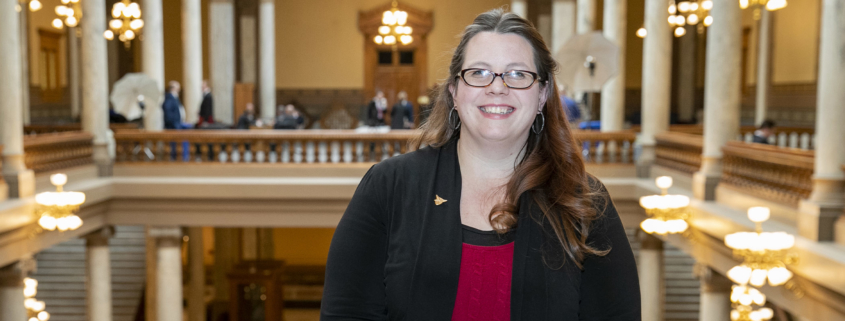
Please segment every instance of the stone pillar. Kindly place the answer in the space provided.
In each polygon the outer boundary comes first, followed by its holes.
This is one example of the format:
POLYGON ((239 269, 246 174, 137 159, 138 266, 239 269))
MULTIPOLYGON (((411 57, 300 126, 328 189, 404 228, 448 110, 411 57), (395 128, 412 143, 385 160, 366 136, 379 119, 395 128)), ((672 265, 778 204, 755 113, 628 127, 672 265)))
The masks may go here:
POLYGON ((679 38, 679 66, 677 83, 678 85, 678 121, 685 123, 694 123, 695 119, 696 74, 697 58, 696 60, 697 50, 696 46, 698 35, 696 25, 686 25, 686 35, 679 38))
POLYGON ((722 174, 722 148, 727 141, 735 139, 739 133, 741 86, 741 10, 734 0, 715 0, 710 14, 717 23, 710 26, 707 35, 706 70, 705 78, 704 139, 701 169, 693 175, 693 194, 698 200, 714 200, 716 187, 722 174))
POLYGON ((164 97, 166 81, 164 71, 164 48, 162 0, 142 0, 140 4, 142 7, 143 18, 145 23, 143 29, 142 56, 142 69, 145 74, 155 80, 161 93, 159 101, 153 102, 146 102, 147 106, 144 112, 144 126, 145 130, 154 131, 159 131, 163 130, 163 112, 161 107, 164 97))
POLYGON ((275 259, 275 248, 274 243, 273 228, 258 228, 258 258, 261 260, 271 260, 275 259))
POLYGON ((153 227, 149 226, 145 226, 145 232, 146 236, 145 241, 145 251, 146 256, 145 260, 146 266, 146 281, 144 301, 144 305, 146 321, 156 321, 157 314, 156 310, 157 298, 157 241, 153 234, 153 227))
POLYGON ((603 86, 601 94, 601 131, 618 131, 623 129, 625 110, 625 59, 627 16, 627 0, 604 0, 604 18, 603 35, 619 47, 619 52, 616 58, 618 67, 617 73, 603 86))
POLYGON ((667 2, 662 0, 645 0, 645 27, 648 31, 648 35, 644 40, 643 65, 641 125, 640 144, 642 150, 637 165, 638 176, 647 178, 650 174, 650 167, 655 158, 655 135, 667 131, 669 127, 670 105, 672 41, 672 30, 667 22, 669 14, 667 8, 667 2))
POLYGON ((214 228, 215 235, 214 240, 214 277, 215 297, 211 309, 211 320, 217 320, 220 315, 228 312, 229 290, 230 292, 227 276, 238 259, 239 243, 237 228, 214 228))
POLYGON ((833 235, 834 221, 843 213, 845 205, 845 174, 842 166, 845 162, 845 151, 842 147, 842 143, 845 139, 845 128, 840 121, 845 118, 845 89, 845 60, 842 53, 845 46, 845 35, 842 31, 845 26, 845 7, 840 0, 823 0, 821 27, 817 110, 816 117, 816 139, 813 192, 808 200, 802 200, 799 205, 798 229, 801 236, 818 241, 831 241, 835 239, 845 244, 845 235, 833 235))
POLYGON ((758 36, 759 34, 758 47, 757 72, 756 97, 755 125, 759 126, 766 119, 769 95, 771 87, 771 66, 772 18, 773 12, 766 10, 760 10, 761 18, 759 22, 758 36))
POLYGON ((188 260, 190 276, 188 294, 188 321, 206 321, 204 296, 205 288, 205 273, 203 239, 203 234, 202 227, 192 227, 188 229, 189 242, 188 240, 188 260))
POLYGON ((709 268, 704 268, 704 272, 699 274, 701 283, 700 291, 700 297, 699 320, 704 321, 719 321, 730 320, 731 304, 730 296, 732 288, 732 282, 726 277, 716 272, 709 268))
MULTIPOLYGON (((108 72, 106 40, 102 34, 107 27, 105 14, 84 14, 80 23, 81 28, 82 56, 82 83, 83 93, 82 100, 83 104, 82 123, 83 130, 89 132, 94 136, 93 145, 94 160, 98 167, 100 176, 110 176, 112 163, 108 148, 109 144, 108 134, 109 130, 108 72)), ((94 13, 99 12, 106 13, 106 8, 105 0, 87 0, 81 2, 83 12, 94 13)))
POLYGON ((260 85, 260 116, 266 124, 273 121, 275 117, 276 102, 275 61, 275 6, 273 0, 260 0, 259 15, 259 37, 260 35, 259 49, 260 69, 259 67, 260 85))
MULTIPOLYGON (((18 321, 27 320, 27 311, 24 305, 24 286, 23 281, 29 271, 24 266, 23 262, 19 262, 0 268, 0 321, 18 321)), ((10 13, 16 13, 13 6, 10 13)), ((5 3, 3 9, 7 9, 5 3)))
POLYGON ((511 12, 525 19, 527 19, 527 0, 512 0, 511 3, 511 12))
POLYGON ((595 30, 596 6, 596 0, 577 0, 577 11, 576 28, 577 34, 582 34, 591 32, 595 30))
POLYGON ((258 235, 258 228, 241 228, 241 258, 244 260, 258 260, 258 246, 259 242, 258 235))
POLYGON ((184 121, 190 124, 197 124, 199 117, 199 110, 203 94, 201 84, 203 79, 202 58, 201 0, 182 0, 183 64, 184 82, 182 85, 182 94, 186 117, 184 121))
POLYGON ((233 0, 212 0, 209 8, 210 32, 209 56, 211 61, 210 68, 211 87, 214 100, 214 118, 216 122, 229 123, 234 123, 234 104, 233 100, 235 79, 235 56, 234 52, 235 44, 234 7, 233 0))
POLYGON ((663 274, 664 268, 663 245, 663 241, 654 236, 643 233, 641 237, 641 247, 639 253, 639 257, 637 261, 640 284, 642 312, 642 320, 648 320, 661 321, 664 317, 665 288, 663 274))
POLYGON ((23 117, 23 123, 28 126, 31 122, 30 97, 29 62, 29 49, 28 18, 30 10, 26 6, 22 4, 22 9, 19 15, 19 22, 21 60, 21 93, 23 117))
POLYGON ((183 312, 182 307, 183 294, 182 283, 182 273, 181 250, 182 234, 179 227, 154 227, 150 229, 149 234, 156 239, 157 250, 156 281, 156 321, 182 321, 183 312))
POLYGON ((19 3, 15 0, 0 0, 0 49, 0 76, 0 121, 0 135, 2 147, 2 174, 9 187, 9 197, 27 197, 34 195, 34 175, 31 170, 27 170, 24 162, 23 129, 22 82, 20 27, 18 13, 14 7, 19 3))
POLYGON ((81 114, 80 89, 80 59, 79 36, 78 38, 79 29, 69 27, 67 35, 68 60, 68 83, 70 94, 71 116, 74 120, 79 119, 81 114))
POLYGON ((575 0, 553 0, 552 5, 552 39, 551 43, 552 47, 552 53, 556 55, 563 47, 563 46, 568 39, 575 34, 575 28, 576 6, 575 0))
POLYGON ((86 236, 86 265, 87 271, 86 280, 87 319, 91 321, 108 321, 112 320, 112 302, 111 271, 109 245, 109 240, 114 234, 114 229, 111 227, 105 227, 86 236))

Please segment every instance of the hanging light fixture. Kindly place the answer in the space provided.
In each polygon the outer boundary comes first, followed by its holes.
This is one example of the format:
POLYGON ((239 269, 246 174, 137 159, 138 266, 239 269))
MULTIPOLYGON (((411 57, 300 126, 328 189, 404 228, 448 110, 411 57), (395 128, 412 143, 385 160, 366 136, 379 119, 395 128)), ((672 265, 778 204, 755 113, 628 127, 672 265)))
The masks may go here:
POLYGON ((687 220, 689 216, 686 210, 690 202, 689 197, 682 195, 672 195, 668 194, 668 189, 672 186, 673 182, 672 178, 668 176, 661 176, 656 179, 656 184, 662 191, 661 195, 655 195, 645 196, 640 198, 640 204, 645 210, 649 218, 642 222, 640 226, 646 232, 650 234, 657 234, 661 235, 682 233, 688 229, 688 225, 687 220))
POLYGON ((83 222, 78 216, 74 214, 85 201, 85 194, 80 192, 67 192, 63 191, 63 187, 67 182, 67 176, 64 174, 55 174, 50 176, 51 183, 57 187, 57 192, 45 192, 37 194, 35 198, 38 205, 36 213, 40 217, 38 221, 39 225, 45 230, 53 231, 57 229, 62 232, 79 228, 83 222))
POLYGON ((730 298, 733 308, 730 314, 731 321, 760 321, 773 319, 773 310, 767 307, 763 307, 766 302, 766 296, 757 289, 744 285, 733 285, 730 298), (755 309, 751 305, 755 305, 763 308, 755 309))
POLYGON ((754 12, 754 20, 760 20, 761 10, 776 11, 785 8, 787 5, 787 0, 739 0, 739 4, 741 9, 746 9, 751 8, 754 12))
POLYGON ((31 12, 34 12, 38 11, 43 8, 43 7, 42 3, 38 0, 33 0, 29 1, 28 7, 31 12))
POLYGON ((54 19, 51 24, 55 29, 61 29, 65 26, 70 27, 76 27, 81 19, 82 17, 82 10, 79 0, 61 0, 61 5, 55 7, 55 12, 59 17, 54 19))
POLYGON ((683 0, 677 3, 673 0, 668 9, 670 15, 669 20, 670 26, 674 27, 674 36, 680 37, 686 34, 685 25, 698 25, 698 32, 703 32, 703 27, 708 27, 712 24, 713 20, 709 13, 713 6, 712 0, 683 0), (703 25, 698 23, 703 21, 703 25))
POLYGON ((114 4, 111 13, 113 19, 109 21, 109 29, 104 32, 104 37, 109 40, 113 40, 116 34, 119 40, 122 41, 127 48, 130 46, 132 40, 135 39, 140 30, 144 26, 144 22, 141 18, 141 11, 138 4, 129 0, 123 0, 114 4))
POLYGON ((413 31, 411 27, 406 25, 408 17, 408 12, 399 10, 397 1, 393 1, 391 10, 384 11, 382 18, 382 24, 378 29, 379 35, 375 36, 373 40, 376 44, 395 45, 397 41, 403 45, 407 45, 413 42, 412 31, 413 31))
POLYGON ((783 285, 791 279, 793 275, 785 266, 797 262, 795 255, 791 255, 786 252, 795 245, 795 237, 784 232, 762 232, 762 223, 770 218, 770 210, 766 207, 753 207, 748 209, 748 218, 756 224, 756 232, 738 232, 725 236, 725 244, 734 251, 734 256, 743 259, 743 263, 729 270, 727 276, 733 281, 741 285, 751 284, 752 286, 759 287, 763 286, 768 279, 768 285, 775 286, 783 285))
POLYGON ((24 279, 24 305, 27 311, 28 321, 48 321, 50 318, 50 314, 45 311, 46 305, 44 301, 39 301, 34 297, 37 293, 37 287, 38 283, 37 280, 28 277, 24 279))

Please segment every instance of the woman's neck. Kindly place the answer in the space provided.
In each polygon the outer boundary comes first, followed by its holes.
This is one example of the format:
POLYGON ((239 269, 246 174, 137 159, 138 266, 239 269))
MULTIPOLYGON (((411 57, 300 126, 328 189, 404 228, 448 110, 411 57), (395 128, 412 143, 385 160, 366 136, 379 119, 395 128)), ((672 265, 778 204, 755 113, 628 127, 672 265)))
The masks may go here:
POLYGON ((517 158, 523 153, 524 145, 496 144, 483 142, 467 137, 458 140, 457 150, 460 163, 460 167, 462 175, 465 179, 480 180, 490 180, 501 181, 502 184, 506 182, 513 173, 517 158))

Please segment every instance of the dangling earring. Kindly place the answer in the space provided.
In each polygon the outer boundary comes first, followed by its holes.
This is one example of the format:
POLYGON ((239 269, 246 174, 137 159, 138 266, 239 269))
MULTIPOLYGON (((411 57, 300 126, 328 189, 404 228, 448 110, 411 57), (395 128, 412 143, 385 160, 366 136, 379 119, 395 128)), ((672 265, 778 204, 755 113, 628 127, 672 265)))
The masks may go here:
POLYGON ((545 119, 543 114, 541 113, 543 112, 538 112, 538 114, 536 114, 540 117, 535 117, 535 120, 531 128, 532 132, 533 132, 538 135, 543 131, 545 123, 545 119), (541 120, 539 129, 537 129, 537 120, 539 119, 541 120))
POLYGON ((453 106, 449 114, 448 122, 451 128, 456 131, 460 128, 462 122, 461 121, 459 117, 455 117, 456 121, 453 121, 453 113, 456 112, 456 106, 453 106))

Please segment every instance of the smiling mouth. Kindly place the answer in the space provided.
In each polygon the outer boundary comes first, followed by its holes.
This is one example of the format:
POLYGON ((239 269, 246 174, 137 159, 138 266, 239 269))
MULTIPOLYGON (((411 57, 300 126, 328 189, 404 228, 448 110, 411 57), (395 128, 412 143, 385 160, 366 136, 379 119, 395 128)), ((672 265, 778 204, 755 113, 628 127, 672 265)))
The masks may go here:
POLYGON ((484 106, 486 107, 481 107, 479 108, 482 112, 490 114, 493 114, 504 115, 512 113, 515 109, 513 107, 503 106, 484 106))

